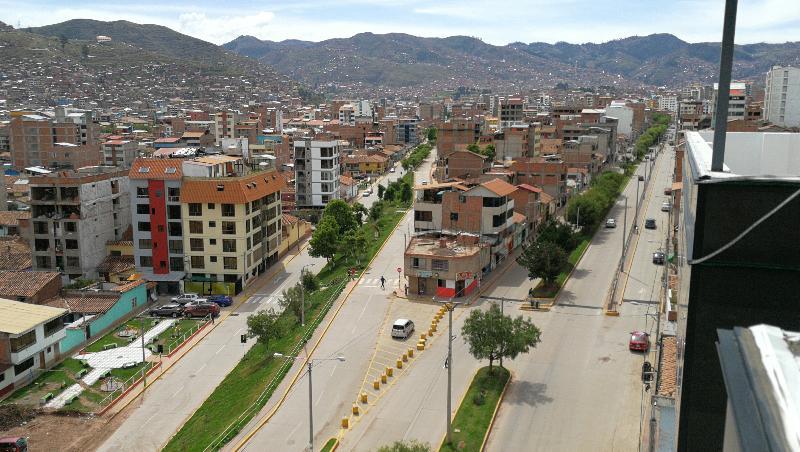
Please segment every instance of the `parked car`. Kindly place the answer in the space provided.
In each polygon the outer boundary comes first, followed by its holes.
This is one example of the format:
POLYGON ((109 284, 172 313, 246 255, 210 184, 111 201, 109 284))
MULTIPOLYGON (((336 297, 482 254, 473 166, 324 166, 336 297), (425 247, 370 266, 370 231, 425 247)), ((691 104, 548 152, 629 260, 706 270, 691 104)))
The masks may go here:
POLYGON ((426 180, 422 180, 421 183, 421 185, 427 185, 428 183, 428 181, 426 180))
POLYGON ((613 218, 608 218, 605 223, 605 227, 608 228, 615 228, 616 226, 616 220, 613 218))
POLYGON ((644 225, 646 229, 656 229, 656 220, 652 218, 647 218, 644 225))
POLYGON ((395 173, 396 171, 397 170, 393 167, 392 166, 389 170, 390 173, 395 173))
POLYGON ((199 301, 206 301, 206 299, 201 297, 195 293, 186 293, 170 298, 173 303, 185 304, 190 302, 199 301))
POLYGON ((366 198, 369 197, 372 193, 372 191, 368 189, 369 190, 366 190, 362 193, 362 197, 366 198))
POLYGON ((200 302, 192 302, 188 303, 185 307, 184 314, 187 317, 204 317, 210 315, 215 317, 219 315, 220 311, 220 306, 214 303, 212 303, 205 301, 200 302))
POLYGON ((662 202, 661 211, 668 212, 671 210, 671 204, 667 201, 662 202))
POLYGON ((660 250, 659 250, 653 253, 653 263, 658 265, 662 265, 665 264, 665 253, 660 250))
POLYGON ((171 317, 175 318, 183 315, 184 307, 179 304, 174 303, 170 304, 166 304, 156 308, 150 310, 149 313, 151 316, 158 317, 171 317))
POLYGON ((649 334, 644 332, 639 331, 635 331, 630 333, 631 335, 629 343, 629 351, 637 351, 648 352, 650 343, 649 338, 649 334))
POLYGON ((211 295, 207 297, 207 302, 214 303, 222 307, 232 306, 233 300, 231 296, 225 295, 211 295))
POLYGON ((664 195, 670 195, 672 194, 672 190, 671 187, 666 187, 664 190, 664 195))
POLYGON ((409 337, 414 332, 415 326, 412 320, 405 319, 397 319, 392 326, 391 335, 394 338, 400 338, 405 339, 409 337))

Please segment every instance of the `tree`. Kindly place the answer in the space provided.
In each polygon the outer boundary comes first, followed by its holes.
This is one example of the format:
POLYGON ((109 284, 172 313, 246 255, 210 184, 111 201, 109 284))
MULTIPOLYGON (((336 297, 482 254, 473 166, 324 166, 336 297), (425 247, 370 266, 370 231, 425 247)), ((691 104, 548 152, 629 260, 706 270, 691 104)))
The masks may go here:
POLYGON ((435 142, 437 138, 437 129, 434 127, 430 127, 427 131, 427 137, 428 141, 433 142, 435 142))
POLYGON ((567 256, 565 251, 556 244, 548 241, 537 241, 524 248, 522 253, 517 259, 517 263, 528 270, 528 276, 530 279, 541 278, 545 284, 551 286, 560 272, 567 262, 567 256))
POLYGON ((402 441, 395 441, 392 445, 380 447, 376 452, 431 452, 430 446, 426 443, 421 443, 415 440, 411 440, 410 442, 402 441))
POLYGON ((401 202, 408 204, 412 202, 413 196, 413 191, 409 183, 404 183, 401 185, 400 196, 401 202))
POLYGON ((371 220, 376 222, 381 217, 384 205, 384 201, 376 201, 370 209, 369 214, 371 220))
POLYGON ((340 238, 339 230, 339 226, 333 216, 324 216, 314 232, 309 243, 309 255, 313 257, 325 257, 329 264, 335 255, 340 238))
POLYGON ((393 201, 397 194, 396 184, 389 184, 386 189, 384 193, 384 195, 382 199, 385 201, 393 201))
POLYGON ((281 296, 279 303, 284 310, 293 314, 296 319, 302 319, 303 298, 304 296, 303 289, 303 285, 299 282, 293 286, 283 290, 281 296))
POLYGON ((540 330, 529 320, 519 316, 515 319, 503 314, 497 305, 493 304, 488 310, 484 311, 477 309, 471 311, 462 328, 462 334, 469 347, 470 353, 477 359, 488 359, 491 370, 494 360, 505 358, 514 358, 521 353, 525 353, 540 342, 540 330))
POLYGON ((558 221, 550 220, 539 227, 538 231, 537 241, 548 241, 556 244, 565 250, 573 250, 577 245, 577 238, 571 227, 567 224, 558 221))
POLYGON ((379 199, 383 199, 384 194, 386 189, 387 188, 380 184, 378 186, 378 197, 379 199))
POLYGON ((343 234, 347 231, 356 228, 357 223, 351 207, 348 203, 340 199, 335 199, 328 203, 323 212, 323 220, 329 217, 333 217, 338 227, 339 234, 343 234))
POLYGON ((301 269, 301 276, 300 280, 306 292, 313 292, 319 289, 320 286, 319 279, 316 275, 306 268, 301 269))
POLYGON ((471 152, 478 153, 482 152, 480 146, 476 143, 472 143, 467 146, 467 150, 471 152))
POLYGON ((359 227, 363 224, 364 218, 368 215, 369 211, 363 204, 359 203, 354 203, 352 206, 352 211, 355 219, 359 227))
POLYGON ((496 155, 496 149, 494 145, 490 144, 485 147, 481 153, 493 161, 496 155))
POLYGON ((68 38, 64 35, 63 34, 59 36, 59 41, 61 46, 62 52, 64 49, 68 42, 68 38))
POLYGON ((254 314, 250 315, 247 319, 248 335, 252 337, 256 337, 258 342, 268 347, 270 341, 281 337, 285 334, 286 326, 283 320, 280 319, 280 315, 274 312, 271 308, 270 310, 261 310, 254 314))

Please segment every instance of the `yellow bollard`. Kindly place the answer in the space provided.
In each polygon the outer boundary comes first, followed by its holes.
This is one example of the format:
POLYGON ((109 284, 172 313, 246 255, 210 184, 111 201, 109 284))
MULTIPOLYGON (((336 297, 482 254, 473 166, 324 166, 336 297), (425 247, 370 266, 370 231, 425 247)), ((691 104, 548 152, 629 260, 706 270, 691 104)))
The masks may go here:
POLYGON ((384 374, 382 374, 380 379, 382 384, 386 384, 387 382, 387 376, 384 372, 384 374))
MULTIPOLYGON (((407 362, 409 357, 408 353, 404 353, 401 358, 403 360, 400 362, 407 362)), ((414 349, 410 349, 408 350, 412 350, 414 349)))
POLYGON ((368 395, 366 392, 362 392, 360 398, 361 403, 362 403, 366 404, 368 401, 368 395))
POLYGON ((426 333, 422 333, 420 336, 420 340, 425 340, 427 336, 426 333))
POLYGON ((348 429, 349 427, 349 418, 347 417, 343 417, 341 421, 341 427, 344 429, 348 429))
MULTIPOLYGON (((402 369, 403 365, 403 360, 399 359, 398 359, 396 363, 396 367, 399 369, 402 369)), ((406 354, 402 356, 407 360, 406 354)))
POLYGON ((386 369, 386 373, 387 377, 392 377, 393 375, 393 368, 391 367, 387 367, 386 369))
POLYGON ((414 354, 414 350, 413 348, 409 348, 407 354, 409 358, 413 358, 414 354))
POLYGON ((432 331, 436 331, 437 329, 437 325, 436 323, 432 323, 430 328, 432 331))
POLYGON ((423 341, 419 341, 417 345, 417 350, 421 351, 424 350, 425 346, 425 343, 423 341))
POLYGON ((433 327, 431 327, 428 332, 428 336, 431 337, 432 337, 435 330, 433 327))
POLYGON ((355 403, 353 403, 352 407, 352 411, 353 415, 358 416, 359 414, 359 406, 355 403))
POLYGON ((378 390, 380 389, 380 381, 376 379, 373 383, 373 389, 378 390))

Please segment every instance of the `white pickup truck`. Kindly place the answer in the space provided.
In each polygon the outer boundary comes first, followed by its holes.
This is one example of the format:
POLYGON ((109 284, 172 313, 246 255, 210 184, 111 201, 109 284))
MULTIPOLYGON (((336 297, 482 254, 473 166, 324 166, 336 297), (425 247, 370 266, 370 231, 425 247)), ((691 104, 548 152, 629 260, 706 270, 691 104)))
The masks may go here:
POLYGON ((173 303, 185 304, 190 302, 194 302, 198 303, 207 301, 207 299, 201 297, 195 293, 186 293, 170 298, 173 303))

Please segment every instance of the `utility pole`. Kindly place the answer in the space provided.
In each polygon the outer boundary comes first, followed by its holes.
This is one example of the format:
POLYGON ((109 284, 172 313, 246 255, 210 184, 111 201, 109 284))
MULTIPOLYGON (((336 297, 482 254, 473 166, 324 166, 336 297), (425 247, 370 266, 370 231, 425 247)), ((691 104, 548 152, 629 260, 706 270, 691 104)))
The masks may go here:
POLYGON ((624 212, 623 229, 622 250, 622 254, 621 252, 622 259, 624 259, 625 251, 626 234, 627 220, 627 197, 624 197, 625 202, 624 203, 624 212))
POLYGON ((309 387, 308 385, 309 393, 309 450, 313 452, 314 448, 313 443, 314 436, 313 419, 313 399, 312 378, 313 360, 309 359, 307 366, 308 377, 309 387))
POLYGON ((576 227, 577 228, 581 227, 580 226, 580 206, 578 206, 577 209, 576 227))
POLYGON ((147 388, 146 387, 146 371, 145 366, 146 362, 145 357, 145 346, 144 323, 144 319, 143 315, 140 319, 140 331, 142 351, 142 362, 143 366, 142 371, 143 387, 147 388))
POLYGON ((447 399, 447 408, 446 412, 447 420, 447 443, 451 443, 452 435, 452 402, 451 398, 452 382, 452 369, 453 365, 452 346, 453 337, 452 332, 452 313, 455 306, 449 303, 444 305, 448 308, 448 356, 447 360, 448 366, 447 399))

